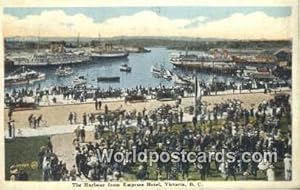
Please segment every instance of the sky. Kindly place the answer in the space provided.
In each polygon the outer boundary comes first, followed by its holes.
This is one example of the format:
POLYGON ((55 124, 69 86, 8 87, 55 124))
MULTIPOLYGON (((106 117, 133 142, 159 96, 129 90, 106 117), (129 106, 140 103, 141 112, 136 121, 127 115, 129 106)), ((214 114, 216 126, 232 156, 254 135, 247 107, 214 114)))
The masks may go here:
POLYGON ((166 36, 208 38, 237 39, 287 39, 291 38, 291 7, 86 7, 66 8, 55 7, 51 8, 4 8, 3 32, 5 37, 20 36, 27 36, 64 37, 73 37, 78 35, 86 37, 98 37, 99 34, 103 37, 124 36, 166 36))

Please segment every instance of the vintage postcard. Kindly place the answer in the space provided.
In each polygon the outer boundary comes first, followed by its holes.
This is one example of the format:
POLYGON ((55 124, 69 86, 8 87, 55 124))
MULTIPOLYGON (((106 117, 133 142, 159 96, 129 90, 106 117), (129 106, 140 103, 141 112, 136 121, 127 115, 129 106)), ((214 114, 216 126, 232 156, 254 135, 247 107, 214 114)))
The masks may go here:
POLYGON ((182 189, 205 188, 299 188, 299 137, 298 120, 299 110, 298 41, 298 1, 254 1, 241 3, 237 1, 208 1, 162 3, 158 1, 143 2, 131 1, 119 3, 115 1, 81 2, 60 1, 56 2, 25 2, 3 2, 1 21, 2 30, 1 99, 1 122, 2 126, 1 149, 1 185, 2 189, 66 188, 70 189, 117 188, 178 188, 182 189))

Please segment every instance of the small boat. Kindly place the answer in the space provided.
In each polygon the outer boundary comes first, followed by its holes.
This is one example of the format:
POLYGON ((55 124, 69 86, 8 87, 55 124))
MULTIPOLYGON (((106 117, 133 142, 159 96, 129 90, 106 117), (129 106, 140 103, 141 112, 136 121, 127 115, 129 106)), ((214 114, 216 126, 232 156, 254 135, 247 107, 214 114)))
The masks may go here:
POLYGON ((126 64, 122 64, 120 67, 120 71, 129 72, 131 72, 132 68, 130 67, 126 64))
POLYGON ((174 83, 180 85, 188 85, 193 83, 189 80, 184 79, 181 77, 175 74, 173 76, 174 83))
POLYGON ((147 49, 145 47, 143 52, 146 53, 152 52, 151 51, 151 49, 147 49))
POLYGON ((97 80, 97 82, 119 82, 120 81, 120 77, 98 77, 97 80))
POLYGON ((24 66, 11 73, 6 77, 5 78, 5 86, 17 85, 24 84, 31 84, 38 81, 44 80, 46 75, 44 73, 38 72, 35 71, 28 68, 25 68, 24 66))
POLYGON ((154 74, 156 76, 161 77, 163 74, 163 70, 158 68, 154 66, 152 66, 151 69, 152 74, 154 74))
POLYGON ((64 67, 60 66, 56 69, 55 75, 60 76, 67 76, 73 74, 73 72, 72 68, 68 67, 64 67))
POLYGON ((83 76, 79 76, 77 77, 73 80, 73 84, 76 86, 78 86, 83 85, 87 83, 87 79, 83 76))
POLYGON ((170 71, 166 69, 164 69, 163 72, 163 78, 164 78, 169 81, 172 80, 173 76, 173 73, 170 71))

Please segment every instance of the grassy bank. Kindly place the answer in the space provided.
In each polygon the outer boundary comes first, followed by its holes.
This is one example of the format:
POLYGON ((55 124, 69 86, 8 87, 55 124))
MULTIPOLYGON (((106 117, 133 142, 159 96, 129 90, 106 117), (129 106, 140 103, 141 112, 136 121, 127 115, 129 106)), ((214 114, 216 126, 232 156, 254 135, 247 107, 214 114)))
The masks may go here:
POLYGON ((9 174, 9 169, 12 164, 16 164, 19 169, 23 169, 28 173, 29 179, 30 180, 41 180, 41 170, 37 168, 37 163, 38 153, 40 149, 41 146, 45 146, 47 142, 47 136, 42 136, 38 137, 22 138, 17 138, 14 140, 6 140, 5 143, 5 180, 9 180, 10 175, 9 174))

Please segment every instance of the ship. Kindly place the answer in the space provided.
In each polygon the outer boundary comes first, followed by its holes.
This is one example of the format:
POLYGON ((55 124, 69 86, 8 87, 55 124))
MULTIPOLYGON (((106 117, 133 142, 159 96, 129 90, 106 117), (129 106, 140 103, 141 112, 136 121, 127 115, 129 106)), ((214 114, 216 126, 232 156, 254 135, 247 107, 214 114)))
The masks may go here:
POLYGON ((24 67, 19 68, 15 71, 11 73, 6 77, 5 78, 5 86, 9 86, 27 84, 31 84, 38 81, 44 80, 46 77, 47 76, 43 73, 32 70, 23 66, 24 67))
POLYGON ((65 65, 81 63, 85 62, 89 60, 89 56, 82 54, 78 54, 73 52, 63 53, 50 53, 44 52, 46 53, 36 53, 32 55, 25 57, 17 57, 13 58, 13 62, 14 66, 52 66, 65 65))
POLYGON ((39 44, 38 42, 38 47, 37 51, 33 54, 26 55, 20 56, 15 56, 11 58, 14 66, 52 66, 65 65, 82 63, 88 61, 90 57, 87 53, 83 51, 73 50, 65 48, 65 42, 61 41, 63 42, 51 42, 50 45, 49 49, 44 51, 40 51, 39 44))
POLYGON ((123 49, 121 48, 117 48, 119 49, 113 48, 114 47, 110 44, 105 44, 104 48, 99 48, 101 47, 95 48, 95 49, 91 51, 90 56, 93 59, 126 59, 128 57, 129 53, 123 49))
POLYGON ((194 54, 188 54, 187 50, 185 54, 173 55, 169 58, 170 63, 177 67, 181 67, 189 69, 204 70, 214 71, 231 72, 235 72, 236 70, 236 65, 231 56, 229 55, 228 54, 227 50, 224 50, 222 55, 219 50, 215 50, 214 53, 204 54, 200 55, 194 54))
POLYGON ((127 47, 125 48, 127 52, 128 51, 130 53, 147 53, 151 52, 151 49, 146 49, 145 47, 137 46, 136 47, 132 46, 133 47, 127 47))

